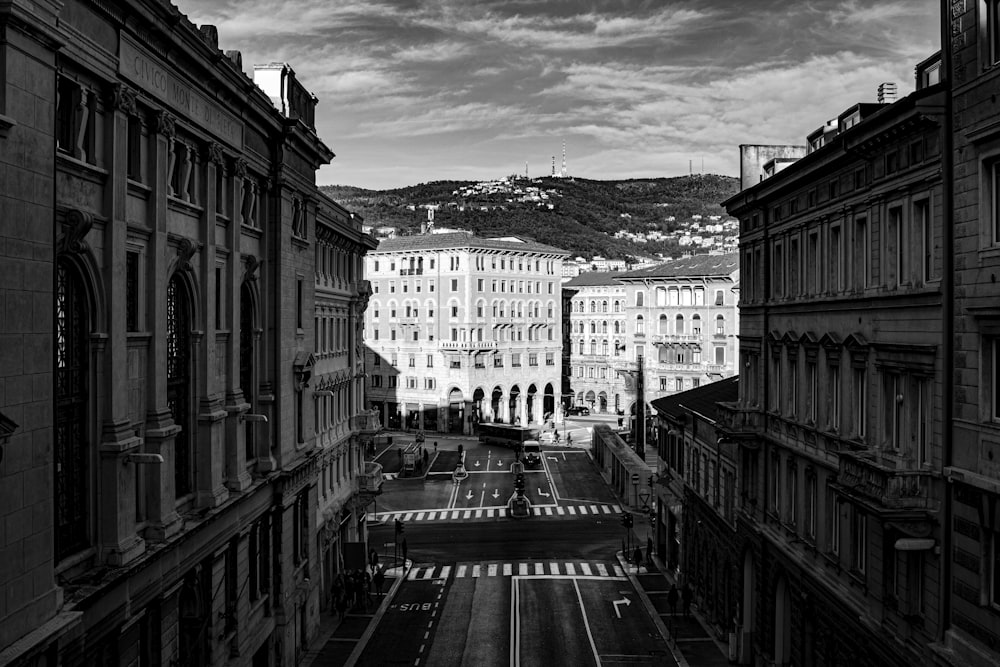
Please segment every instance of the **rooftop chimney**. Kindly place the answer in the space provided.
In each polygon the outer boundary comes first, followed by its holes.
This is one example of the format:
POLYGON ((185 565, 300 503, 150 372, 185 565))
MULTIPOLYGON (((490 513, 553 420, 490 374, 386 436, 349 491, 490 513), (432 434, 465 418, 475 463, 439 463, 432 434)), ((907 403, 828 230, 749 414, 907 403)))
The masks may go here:
POLYGON ((891 104, 897 100, 897 86, 895 82, 886 82, 879 84, 877 97, 878 103, 891 104))

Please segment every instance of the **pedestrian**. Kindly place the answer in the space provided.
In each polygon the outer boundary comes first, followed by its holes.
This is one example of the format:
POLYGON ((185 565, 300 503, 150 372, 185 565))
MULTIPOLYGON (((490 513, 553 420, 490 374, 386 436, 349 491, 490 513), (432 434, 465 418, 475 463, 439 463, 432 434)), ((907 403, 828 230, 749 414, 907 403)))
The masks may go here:
POLYGON ((348 606, 346 593, 343 589, 340 589, 339 594, 336 600, 336 609, 339 616, 342 621, 346 615, 347 607, 348 606))
POLYGON ((684 582, 681 593, 684 609, 684 616, 686 617, 689 615, 690 607, 693 597, 693 593, 687 582, 684 582))
POLYGON ((426 468, 428 464, 429 457, 429 453, 428 450, 423 450, 423 459, 424 467, 426 468))
POLYGON ((379 560, 378 554, 376 550, 372 548, 369 553, 369 562, 371 569, 373 572, 377 569, 379 560))
POLYGON ((568 446, 572 446, 572 435, 571 433, 567 433, 567 444, 568 446))
POLYGON ((434 441, 434 452, 436 456, 438 449, 438 442, 436 441, 434 441))
POLYGON ((638 572, 642 564, 642 550, 640 546, 636 546, 633 555, 633 559, 636 566, 638 572))
POLYGON ((555 432, 554 441, 555 443, 559 443, 560 439, 560 435, 557 429, 555 432))
POLYGON ((366 570, 363 574, 363 579, 365 595, 365 610, 367 611, 372 599, 371 597, 373 580, 371 574, 366 570))
POLYGON ((653 551, 654 553, 653 542, 651 537, 647 537, 647 551, 646 555, 647 559, 647 568, 651 568, 653 565, 653 551))
POLYGON ((675 584, 672 583, 667 595, 667 601, 669 606, 671 610, 671 614, 674 614, 679 600, 679 593, 675 584))
POLYGON ((373 579, 374 586, 379 597, 381 597, 384 580, 385 579, 383 570, 380 568, 375 571, 373 579))

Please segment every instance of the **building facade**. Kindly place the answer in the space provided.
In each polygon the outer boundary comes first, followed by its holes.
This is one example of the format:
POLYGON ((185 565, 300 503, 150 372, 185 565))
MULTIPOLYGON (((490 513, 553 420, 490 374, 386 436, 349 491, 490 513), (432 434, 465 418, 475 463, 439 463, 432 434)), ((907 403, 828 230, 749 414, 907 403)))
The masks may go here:
POLYGON ((738 402, 720 406, 718 433, 739 443, 739 497, 735 524, 740 547, 739 639, 741 663, 856 665, 928 665, 928 645, 940 633, 941 581, 946 572, 941 551, 943 392, 944 371, 942 289, 944 273, 941 152, 946 126, 943 88, 920 78, 935 61, 918 66, 918 91, 891 105, 859 105, 848 110, 824 131, 823 145, 724 202, 741 223, 741 377, 738 402))
POLYGON ((540 425, 547 414, 557 416, 562 382, 561 262, 567 253, 553 247, 513 237, 497 239, 479 238, 467 232, 400 237, 383 241, 366 259, 366 274, 371 280, 373 292, 365 323, 370 404, 387 427, 472 434, 476 423, 483 421, 540 425))
POLYGON ((940 645, 941 655, 953 664, 997 664, 1000 660, 1000 488, 1000 393, 997 388, 1000 381, 1000 312, 996 279, 1000 264, 1000 128, 998 124, 997 90, 1000 79, 1000 9, 996 2, 983 0, 942 2, 944 66, 941 71, 929 70, 926 76, 945 80, 949 87, 952 118, 951 146, 953 185, 949 210, 954 234, 945 256, 953 257, 953 351, 951 436, 946 442, 944 473, 949 483, 947 527, 943 550, 951 575, 943 582, 948 628, 940 645))
MULTIPOLYGON (((284 63, 257 67, 252 78, 244 74, 239 52, 220 52, 214 26, 194 26, 169 2, 18 2, 0 7, 0 156, 7 178, 0 200, 4 242, 1 289, 6 310, 0 333, 5 391, 0 394, 0 432, 8 437, 0 464, 1 514, 12 531, 1 531, 0 663, 22 665, 227 664, 234 659, 257 666, 295 663, 318 627, 321 575, 316 535, 328 449, 343 449, 368 422, 363 417, 362 356, 356 344, 364 299, 361 255, 370 245, 355 224, 324 222, 341 253, 331 273, 339 280, 332 307, 349 312, 335 360, 317 362, 313 312, 318 238, 323 204, 315 186, 315 170, 334 156, 315 133, 315 100, 284 63), (337 438, 316 437, 313 423, 316 371, 335 377, 337 438)), ((356 444, 331 483, 353 491, 364 468, 356 444)), ((363 541, 362 494, 347 506, 346 541, 363 541)))
POLYGON ((740 599, 741 551, 736 529, 736 511, 738 494, 739 451, 736 441, 722 436, 718 420, 719 404, 737 401, 739 376, 733 376, 713 383, 651 401, 656 417, 658 472, 648 481, 656 512, 652 518, 654 546, 665 566, 675 577, 691 586, 701 614, 715 627, 722 629, 724 635, 735 631, 735 615, 740 599))
POLYGON ((570 361, 572 368, 572 388, 575 402, 599 413, 618 412, 633 414, 636 400, 636 374, 642 357, 643 386, 647 404, 654 398, 684 391, 737 373, 739 317, 739 268, 737 254, 693 256, 626 273, 585 273, 565 283, 564 288, 576 290, 571 309, 570 361))

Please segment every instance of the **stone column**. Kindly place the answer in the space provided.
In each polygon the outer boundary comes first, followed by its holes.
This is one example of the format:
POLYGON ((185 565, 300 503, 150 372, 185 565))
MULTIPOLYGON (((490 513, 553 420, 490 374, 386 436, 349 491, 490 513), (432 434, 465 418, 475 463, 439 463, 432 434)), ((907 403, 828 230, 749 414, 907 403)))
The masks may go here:
POLYGON ((175 135, 174 118, 165 112, 159 112, 155 120, 155 131, 151 145, 153 170, 150 176, 151 193, 150 198, 153 232, 150 237, 147 256, 147 320, 151 333, 147 372, 146 450, 162 455, 164 464, 146 466, 147 516, 150 526, 150 538, 163 540, 179 531, 181 526, 176 508, 174 473, 175 459, 175 437, 181 428, 174 423, 167 402, 167 356, 165 332, 167 328, 166 300, 169 262, 169 249, 166 226, 168 190, 170 179, 171 150, 175 135))
POLYGON ((225 373, 225 349, 232 344, 232 329, 225 312, 221 312, 221 331, 231 330, 220 350, 220 331, 217 327, 216 312, 223 304, 217 304, 217 289, 220 296, 224 294, 225 276, 221 277, 221 285, 217 285, 216 228, 216 201, 219 194, 215 189, 215 163, 212 155, 219 152, 217 144, 210 144, 205 151, 206 174, 204 179, 199 179, 199 166, 202 161, 194 144, 188 146, 184 192, 189 200, 198 202, 202 205, 201 226, 201 271, 204 295, 201 301, 204 335, 197 350, 199 362, 198 385, 197 445, 194 454, 196 475, 195 482, 196 503, 200 507, 214 507, 228 499, 228 489, 224 486, 225 472, 225 420, 228 414, 224 408, 222 386, 225 373))
POLYGON ((123 565, 144 553, 145 541, 136 534, 135 513, 137 475, 144 471, 140 464, 128 464, 128 455, 138 449, 142 442, 133 430, 130 417, 128 368, 127 311, 126 241, 127 237, 126 217, 129 116, 136 114, 135 92, 120 83, 111 90, 112 130, 109 137, 108 165, 111 176, 107 192, 110 199, 110 222, 105 229, 104 260, 107 306, 107 337, 102 342, 103 374, 107 381, 105 396, 107 402, 100 444, 100 536, 101 548, 108 563, 115 566, 123 565))

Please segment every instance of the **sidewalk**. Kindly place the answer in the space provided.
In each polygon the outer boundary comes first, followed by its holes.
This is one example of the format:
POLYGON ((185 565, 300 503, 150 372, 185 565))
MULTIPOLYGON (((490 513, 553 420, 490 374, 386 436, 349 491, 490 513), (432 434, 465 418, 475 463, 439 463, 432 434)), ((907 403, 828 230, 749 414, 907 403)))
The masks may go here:
MULTIPOLYGON (((681 667, 693 666, 702 667, 722 667, 731 665, 728 656, 728 645, 719 640, 694 603, 688 614, 684 614, 683 603, 679 603, 672 614, 667 601, 667 597, 671 584, 678 584, 657 555, 652 557, 654 568, 652 572, 645 566, 638 568, 619 552, 618 557, 629 578, 642 597, 648 612, 664 626, 660 629, 669 638, 671 647, 675 649, 675 658, 681 667)), ((640 513, 634 513, 633 535, 635 542, 643 548, 643 556, 647 557, 645 537, 649 529, 649 518, 640 513)))
POLYGON ((374 596, 373 602, 366 611, 348 611, 344 617, 335 616, 329 612, 321 613, 319 630, 299 663, 299 667, 340 667, 355 663, 366 645, 389 605, 405 576, 405 569, 400 567, 384 569, 385 579, 383 586, 384 595, 374 596))

